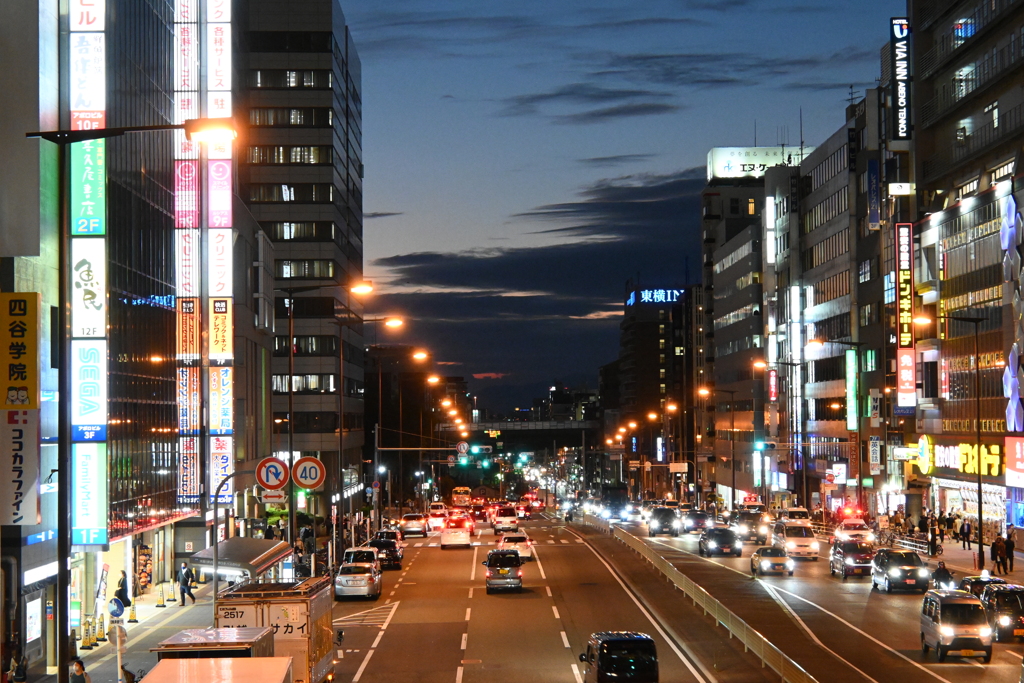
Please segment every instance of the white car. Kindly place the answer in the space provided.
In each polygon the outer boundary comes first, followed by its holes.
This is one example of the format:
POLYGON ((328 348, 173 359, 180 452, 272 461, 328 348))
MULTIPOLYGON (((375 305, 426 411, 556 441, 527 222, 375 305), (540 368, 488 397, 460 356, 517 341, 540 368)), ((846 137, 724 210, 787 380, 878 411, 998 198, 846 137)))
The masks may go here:
POLYGON ((799 507, 791 507, 782 510, 779 520, 805 523, 810 524, 811 520, 809 511, 805 508, 799 507))
POLYGON ((774 528, 772 540, 773 547, 785 549, 790 558, 803 557, 818 561, 821 544, 816 538, 813 530, 809 525, 798 522, 777 522, 774 528))
POLYGON ((874 533, 861 518, 846 518, 834 530, 834 538, 840 541, 853 541, 875 543, 876 537, 874 533))
POLYGON ((380 569, 369 563, 360 564, 345 564, 340 567, 334 582, 334 591, 335 599, 354 596, 370 598, 375 600, 379 598, 382 592, 382 579, 380 569))
POLYGON ((515 509, 510 506, 503 506, 496 509, 492 518, 492 528, 495 533, 506 531, 518 531, 518 520, 515 509))
POLYGON ((440 548, 444 549, 449 547, 458 546, 470 547, 472 544, 472 531, 473 525, 472 520, 465 518, 452 518, 447 520, 442 529, 440 535, 440 548))
POLYGON ((446 511, 432 511, 428 514, 427 521, 427 528, 428 532, 435 531, 443 529, 448 516, 446 511))
POLYGON ((497 550, 516 550, 523 560, 533 560, 533 541, 523 532, 504 533, 497 544, 497 550))

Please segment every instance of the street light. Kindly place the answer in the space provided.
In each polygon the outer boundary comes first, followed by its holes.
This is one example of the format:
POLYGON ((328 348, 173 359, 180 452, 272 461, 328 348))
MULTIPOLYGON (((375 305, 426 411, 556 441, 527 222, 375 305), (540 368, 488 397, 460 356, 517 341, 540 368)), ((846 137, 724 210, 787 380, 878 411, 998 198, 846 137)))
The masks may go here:
MULTIPOLYGON (((233 119, 188 119, 181 124, 74 130, 41 131, 25 133, 27 138, 40 138, 57 145, 58 189, 58 287, 57 328, 61 334, 58 352, 58 396, 71 397, 74 389, 70 369, 71 354, 70 287, 71 258, 70 239, 70 196, 68 182, 67 146, 74 143, 122 136, 128 133, 184 130, 188 139, 197 142, 209 141, 224 142, 237 137, 233 119)), ((63 397, 58 406, 57 478, 59 483, 57 509, 57 553, 56 620, 58 677, 61 682, 68 681, 70 662, 69 632, 70 616, 69 608, 71 540, 71 401, 63 397)))
MULTIPOLYGON (((735 416, 734 401, 734 397, 738 390, 727 390, 715 388, 713 391, 719 393, 728 394, 730 398, 730 462, 732 473, 732 482, 730 496, 731 508, 736 509, 736 475, 735 442, 735 425, 734 420, 735 416)), ((712 391, 703 387, 697 390, 699 395, 706 398, 711 395, 712 391)), ((716 435, 717 433, 717 417, 716 419, 716 435)))
POLYGON ((440 382, 440 377, 436 376, 437 375, 433 375, 429 377, 428 377, 426 381, 430 384, 436 384, 440 382))
MULTIPOLYGON (((980 324, 988 318, 973 316, 948 316, 937 316, 937 320, 950 320, 971 323, 974 327, 974 387, 976 410, 976 452, 977 464, 978 546, 978 569, 982 571, 985 563, 983 529, 983 483, 981 461, 982 438, 981 433, 981 408, 979 346, 979 336, 980 324)), ((921 326, 936 322, 922 315, 913 319, 914 323, 921 326)))

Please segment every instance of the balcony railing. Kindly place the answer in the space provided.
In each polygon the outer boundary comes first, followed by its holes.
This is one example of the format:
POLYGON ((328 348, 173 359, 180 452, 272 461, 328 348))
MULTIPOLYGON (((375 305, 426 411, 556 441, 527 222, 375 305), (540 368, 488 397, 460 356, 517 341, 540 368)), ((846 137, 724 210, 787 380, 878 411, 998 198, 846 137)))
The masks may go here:
POLYGON ((941 93, 921 107, 921 125, 926 128, 970 95, 995 82, 1009 71, 1020 65, 1024 56, 1024 40, 1017 45, 1008 45, 994 53, 990 53, 976 63, 974 69, 969 73, 959 77, 954 77, 947 87, 937 84, 941 93))
POLYGON ((934 47, 921 57, 917 66, 919 78, 927 78, 951 55, 962 47, 971 45, 975 42, 974 38, 986 28, 1000 18, 1008 9, 1017 5, 1022 0, 982 0, 966 15, 959 17, 959 21, 944 34, 939 36, 934 47))
POLYGON ((1004 112, 999 112, 998 127, 995 120, 975 130, 973 134, 967 135, 961 140, 956 141, 943 151, 936 154, 924 162, 923 169, 925 182, 930 182, 1012 136, 1021 132, 1024 127, 1024 103, 1004 112))

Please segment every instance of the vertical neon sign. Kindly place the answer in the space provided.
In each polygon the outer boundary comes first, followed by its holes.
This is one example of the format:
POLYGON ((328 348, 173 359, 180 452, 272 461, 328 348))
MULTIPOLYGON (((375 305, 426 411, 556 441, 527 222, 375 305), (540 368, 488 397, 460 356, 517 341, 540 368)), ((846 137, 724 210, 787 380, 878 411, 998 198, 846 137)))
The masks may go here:
MULTIPOLYGON (((105 140, 94 140, 72 144, 70 148, 71 312, 72 333, 70 368, 74 388, 70 399, 72 407, 72 544, 80 548, 105 548, 108 543, 107 517, 108 513, 106 469, 108 350, 107 346, 106 189, 105 140)), ((71 0, 69 7, 70 80, 69 85, 70 121, 73 130, 105 129, 106 89, 105 0, 71 0)))
POLYGON ((914 338, 914 283, 913 274, 914 263, 912 223, 896 223, 895 227, 896 235, 896 270, 897 342, 896 356, 897 366, 897 402, 894 408, 895 414, 904 415, 915 415, 917 400, 916 386, 916 356, 914 338))

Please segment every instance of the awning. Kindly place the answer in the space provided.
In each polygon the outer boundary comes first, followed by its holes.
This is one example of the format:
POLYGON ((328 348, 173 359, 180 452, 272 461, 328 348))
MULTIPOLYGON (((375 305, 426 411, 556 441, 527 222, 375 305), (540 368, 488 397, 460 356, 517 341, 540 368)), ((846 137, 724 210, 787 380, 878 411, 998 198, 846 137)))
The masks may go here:
MULTIPOLYGON (((247 572, 250 578, 257 578, 279 562, 291 555, 293 550, 287 542, 243 537, 233 537, 219 543, 218 548, 218 564, 220 569, 235 569, 247 572)), ((196 553, 187 560, 194 566, 213 568, 213 548, 210 547, 196 553)))

